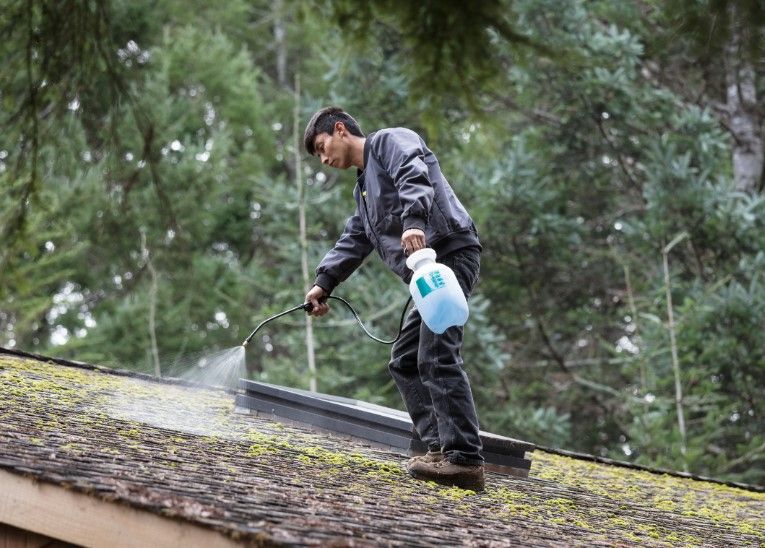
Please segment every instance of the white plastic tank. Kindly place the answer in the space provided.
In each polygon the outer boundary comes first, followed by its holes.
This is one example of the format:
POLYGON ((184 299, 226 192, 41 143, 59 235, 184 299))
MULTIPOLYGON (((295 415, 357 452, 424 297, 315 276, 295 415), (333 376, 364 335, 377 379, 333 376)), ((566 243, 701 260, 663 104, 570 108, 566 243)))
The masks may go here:
POLYGON ((413 253, 407 259, 406 264, 414 273, 409 285, 409 288, 417 309, 428 328, 435 333, 441 334, 450 327, 464 325, 468 318, 469 313, 466 299, 453 271, 447 266, 436 262, 436 252, 430 248, 424 248, 413 253))

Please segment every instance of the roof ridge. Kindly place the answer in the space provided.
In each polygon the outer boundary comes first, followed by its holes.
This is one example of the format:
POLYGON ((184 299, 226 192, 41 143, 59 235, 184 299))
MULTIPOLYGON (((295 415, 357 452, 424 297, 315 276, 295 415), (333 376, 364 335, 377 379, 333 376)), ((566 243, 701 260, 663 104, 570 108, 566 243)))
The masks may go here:
POLYGON ((536 450, 581 460, 587 460, 609 465, 645 471, 659 475, 667 475, 700 481, 709 482, 756 492, 765 492, 765 486, 724 480, 695 474, 656 467, 652 467, 590 454, 536 445, 536 450))
POLYGON ((213 386, 174 377, 157 377, 153 375, 145 373, 123 369, 117 369, 109 367, 91 364, 74 360, 47 356, 30 352, 8 348, 0 346, 0 354, 5 354, 29 358, 44 362, 52 362, 60 365, 101 372, 101 373, 135 378, 155 383, 183 386, 216 391, 221 391, 233 395, 237 395, 237 390, 220 386, 213 386))

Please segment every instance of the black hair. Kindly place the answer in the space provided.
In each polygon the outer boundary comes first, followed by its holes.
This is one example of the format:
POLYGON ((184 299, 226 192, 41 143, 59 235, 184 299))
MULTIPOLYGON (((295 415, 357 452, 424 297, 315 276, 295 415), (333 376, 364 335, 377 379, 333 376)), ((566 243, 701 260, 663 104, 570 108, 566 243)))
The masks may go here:
POLYGON ((365 137, 357 121, 351 116, 340 108, 331 106, 323 108, 315 113, 311 118, 306 127, 304 135, 304 146, 306 151, 311 155, 315 154, 314 140, 321 133, 333 134, 336 121, 342 122, 351 134, 360 137, 365 137))

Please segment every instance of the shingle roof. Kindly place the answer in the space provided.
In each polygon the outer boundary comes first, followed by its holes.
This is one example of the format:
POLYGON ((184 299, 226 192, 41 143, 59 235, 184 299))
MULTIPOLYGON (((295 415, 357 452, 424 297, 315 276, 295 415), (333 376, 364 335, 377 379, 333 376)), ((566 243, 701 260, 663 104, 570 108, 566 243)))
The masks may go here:
POLYGON ((191 387, 82 367, 71 367, 0 353, 0 469, 166 516, 213 528, 230 537, 261 543, 319 544, 336 543, 485 545, 515 543, 526 545, 639 543, 643 545, 710 544, 761 545, 765 540, 765 493, 566 457, 536 450, 528 480, 488 473, 486 491, 482 494, 415 481, 402 471, 407 456, 375 449, 359 441, 235 412, 232 392, 191 387))

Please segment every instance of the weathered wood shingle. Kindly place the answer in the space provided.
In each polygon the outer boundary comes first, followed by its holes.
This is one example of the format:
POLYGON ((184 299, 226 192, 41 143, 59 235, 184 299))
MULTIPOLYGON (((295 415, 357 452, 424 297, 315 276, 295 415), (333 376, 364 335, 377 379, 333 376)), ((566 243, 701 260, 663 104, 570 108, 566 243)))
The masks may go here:
POLYGON ((232 393, 170 384, 0 354, 0 469, 86 493, 217 530, 230 537, 253 542, 308 544, 336 543, 486 545, 616 544, 669 545, 759 545, 765 542, 765 494, 695 480, 654 474, 554 455, 537 450, 528 480, 488 473, 487 490, 482 494, 415 481, 402 471, 406 456, 376 449, 354 440, 235 412, 232 393))

